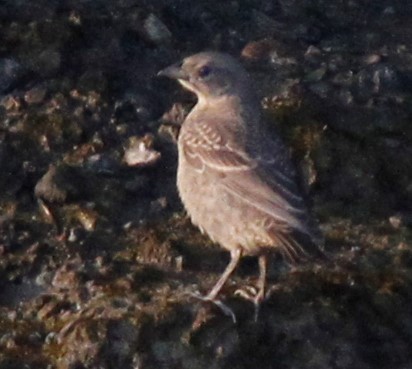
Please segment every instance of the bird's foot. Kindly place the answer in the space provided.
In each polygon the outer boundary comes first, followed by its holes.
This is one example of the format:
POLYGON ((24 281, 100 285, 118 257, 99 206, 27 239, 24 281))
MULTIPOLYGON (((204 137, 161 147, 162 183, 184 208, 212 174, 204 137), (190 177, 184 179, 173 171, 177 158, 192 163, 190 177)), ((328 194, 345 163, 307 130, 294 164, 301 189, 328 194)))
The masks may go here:
POLYGON ((252 286, 246 286, 242 288, 235 291, 235 295, 240 296, 240 297, 253 303, 254 305, 254 321, 256 322, 258 321, 260 306, 262 302, 265 298, 265 294, 263 290, 259 290, 256 288, 252 286))
POLYGON ((265 300, 267 300, 271 298, 273 294, 275 294, 281 291, 284 287, 280 284, 273 284, 273 285, 269 287, 265 295, 265 300))
POLYGON ((231 318, 234 324, 236 324, 237 320, 236 321, 236 316, 231 308, 224 303, 220 300, 215 297, 212 297, 209 295, 204 296, 198 292, 189 292, 188 294, 192 297, 196 298, 198 300, 206 302, 210 302, 217 306, 223 313, 231 318))

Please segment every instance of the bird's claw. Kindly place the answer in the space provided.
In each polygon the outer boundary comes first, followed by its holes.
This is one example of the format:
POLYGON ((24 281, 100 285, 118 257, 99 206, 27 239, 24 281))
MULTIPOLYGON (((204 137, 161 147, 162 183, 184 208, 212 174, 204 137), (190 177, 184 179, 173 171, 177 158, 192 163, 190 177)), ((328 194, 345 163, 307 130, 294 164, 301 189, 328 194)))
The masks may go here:
POLYGON ((275 284, 268 288, 268 289, 266 293, 264 298, 266 299, 266 300, 271 298, 272 295, 277 293, 278 292, 282 290, 282 286, 279 284, 275 284))
POLYGON ((232 309, 220 300, 209 296, 209 295, 204 296, 198 292, 189 292, 188 295, 197 299, 201 301, 208 302, 210 302, 217 306, 223 313, 231 318, 235 325, 237 321, 236 316, 232 309))
POLYGON ((260 306, 261 302, 265 299, 265 295, 263 291, 259 290, 259 292, 255 287, 251 286, 246 286, 241 289, 239 289, 235 291, 235 295, 240 296, 240 297, 253 303, 254 305, 254 319, 256 323, 258 321, 260 306))
POLYGON ((255 287, 251 286, 245 286, 242 288, 238 289, 233 293, 237 296, 239 296, 249 301, 254 301, 258 293, 257 289, 255 287))

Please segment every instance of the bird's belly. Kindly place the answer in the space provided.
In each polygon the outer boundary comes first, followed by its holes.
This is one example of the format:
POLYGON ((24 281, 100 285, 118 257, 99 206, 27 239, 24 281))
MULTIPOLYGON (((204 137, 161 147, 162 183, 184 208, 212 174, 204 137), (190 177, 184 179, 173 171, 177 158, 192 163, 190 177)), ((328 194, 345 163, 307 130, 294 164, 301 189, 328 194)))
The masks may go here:
POLYGON ((193 170, 183 162, 179 164, 177 179, 178 190, 182 201, 193 223, 197 226, 215 242, 220 244, 224 249, 231 250, 240 247, 243 249, 244 254, 257 254, 263 246, 270 247, 272 242, 267 233, 265 227, 265 219, 262 218, 263 214, 259 212, 253 207, 227 192, 219 183, 219 178, 208 172, 200 173, 193 170))

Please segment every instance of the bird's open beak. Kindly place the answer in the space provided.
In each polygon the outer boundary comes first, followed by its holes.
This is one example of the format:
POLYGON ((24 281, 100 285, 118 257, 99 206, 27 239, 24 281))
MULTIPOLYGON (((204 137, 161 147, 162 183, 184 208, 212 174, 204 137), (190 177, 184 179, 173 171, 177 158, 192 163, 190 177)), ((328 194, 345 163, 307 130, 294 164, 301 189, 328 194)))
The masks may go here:
POLYGON ((166 77, 179 80, 188 80, 188 75, 182 70, 181 65, 179 62, 178 64, 174 64, 162 70, 157 73, 157 76, 164 77, 166 77))

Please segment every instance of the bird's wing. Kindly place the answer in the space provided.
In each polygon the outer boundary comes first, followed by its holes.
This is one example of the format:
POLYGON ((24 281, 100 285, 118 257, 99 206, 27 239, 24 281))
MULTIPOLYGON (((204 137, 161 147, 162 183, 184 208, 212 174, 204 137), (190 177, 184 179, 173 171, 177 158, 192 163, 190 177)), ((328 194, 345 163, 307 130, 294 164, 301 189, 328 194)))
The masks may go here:
POLYGON ((224 172, 242 172, 250 169, 257 165, 241 147, 237 141, 233 136, 233 132, 229 132, 221 127, 216 127, 204 122, 200 121, 190 127, 190 129, 182 130, 179 139, 186 158, 197 172, 203 172, 206 168, 224 172))
POLYGON ((190 127, 190 129, 182 132, 183 137, 179 138, 186 160, 199 172, 209 170, 218 174, 220 185, 233 195, 266 214, 282 229, 286 231, 296 230, 310 235, 306 222, 307 214, 306 207, 295 182, 294 172, 282 147, 274 148, 274 155, 266 157, 248 154, 239 139, 235 139, 234 133, 227 130, 232 126, 227 124, 215 125, 207 124, 203 122, 197 122, 190 127))

